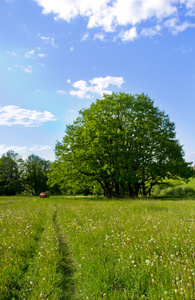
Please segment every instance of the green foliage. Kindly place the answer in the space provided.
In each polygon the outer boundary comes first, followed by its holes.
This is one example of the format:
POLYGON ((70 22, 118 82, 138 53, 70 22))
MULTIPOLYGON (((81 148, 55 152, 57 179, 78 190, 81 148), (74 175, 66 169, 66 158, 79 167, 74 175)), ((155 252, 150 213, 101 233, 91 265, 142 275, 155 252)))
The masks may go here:
POLYGON ((25 185, 25 190, 34 195, 37 195, 44 191, 48 190, 47 181, 47 174, 50 170, 50 162, 37 156, 32 154, 33 155, 28 156, 24 164, 24 168, 23 181, 25 185))
POLYGON ((0 159, 0 195, 14 195, 19 194, 22 190, 21 173, 20 166, 21 168, 22 159, 13 151, 8 151, 7 153, 3 155, 0 159))
POLYGON ((13 151, 9 151, 1 156, 0 161, 0 195, 14 195, 18 194, 29 195, 36 195, 43 191, 45 191, 48 189, 47 180, 47 174, 50 170, 50 162, 39 157, 35 155, 31 155, 24 161, 18 154, 13 151))
POLYGON ((183 188, 181 187, 177 187, 171 188, 172 187, 165 189, 163 189, 160 194, 162 196, 179 197, 188 197, 195 196, 195 189, 188 187, 183 188))
POLYGON ((162 184, 154 187, 152 191, 152 196, 159 197, 163 197, 182 198, 187 199, 191 198, 194 199, 195 195, 195 183, 194 178, 190 178, 188 182, 187 183, 181 180, 167 180, 162 184))
POLYGON ((72 189, 76 186, 82 186, 84 182, 89 186, 98 183, 104 191, 104 195, 110 198, 113 196, 119 197, 127 195, 131 197, 150 194, 152 187, 160 183, 166 178, 174 178, 181 177, 187 180, 192 174, 192 170, 183 158, 184 154, 182 149, 175 137, 175 126, 164 112, 155 107, 153 102, 148 96, 143 94, 134 96, 122 93, 118 94, 113 93, 112 95, 104 95, 103 100, 98 100, 91 105, 89 109, 84 109, 80 111, 79 116, 72 125, 67 126, 65 135, 61 143, 57 143, 55 148, 56 160, 52 165, 52 172, 49 176, 49 183, 52 185, 57 184, 66 191, 72 189))

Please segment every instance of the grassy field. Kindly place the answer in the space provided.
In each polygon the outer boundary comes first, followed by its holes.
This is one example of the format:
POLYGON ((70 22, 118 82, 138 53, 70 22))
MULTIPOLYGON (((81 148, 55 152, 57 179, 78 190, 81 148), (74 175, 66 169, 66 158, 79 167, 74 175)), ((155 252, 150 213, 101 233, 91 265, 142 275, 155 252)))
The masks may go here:
POLYGON ((110 201, 92 198, 69 198, 61 196, 45 199, 18 197, 0 197, 0 299, 6 300, 21 299, 52 299, 109 299, 148 299, 153 300, 178 299, 195 300, 195 201, 120 200, 110 201))

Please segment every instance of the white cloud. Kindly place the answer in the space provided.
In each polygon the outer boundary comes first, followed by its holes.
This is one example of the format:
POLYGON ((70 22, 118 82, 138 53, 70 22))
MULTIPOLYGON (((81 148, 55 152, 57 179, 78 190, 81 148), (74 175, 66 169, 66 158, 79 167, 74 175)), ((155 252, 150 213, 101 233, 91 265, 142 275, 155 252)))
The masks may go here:
POLYGON ((21 152, 24 153, 26 151, 27 147, 25 146, 21 147, 23 146, 7 146, 3 144, 0 144, 0 156, 1 156, 7 152, 11 150, 12 150, 17 153, 21 152))
POLYGON ((18 55, 13 51, 7 51, 7 53, 12 55, 14 56, 18 55))
POLYGON ((73 45, 71 48, 70 46, 70 50, 72 53, 74 49, 73 45))
POLYGON ((75 91, 75 90, 70 91, 70 94, 73 96, 77 96, 79 98, 84 98, 86 96, 88 99, 89 97, 89 95, 87 95, 87 92, 89 92, 89 88, 87 86, 87 82, 83 80, 82 80, 75 82, 73 85, 74 87, 78 89, 78 90, 75 91))
POLYGON ((25 54, 26 59, 27 58, 30 58, 33 54, 34 56, 35 51, 33 50, 31 50, 29 51, 25 54))
POLYGON ((32 69, 28 68, 24 68, 24 72, 28 73, 32 73, 32 69))
POLYGON ((194 15, 195 13, 195 0, 184 0, 181 2, 185 3, 188 10, 188 14, 190 15, 194 15))
POLYGON ((44 57, 46 55, 43 53, 38 53, 39 58, 40 57, 44 57))
POLYGON ((62 95, 66 94, 68 93, 63 90, 57 90, 57 94, 58 93, 62 95))
POLYGON ((58 45, 55 44, 54 38, 50 37, 46 37, 41 35, 42 34, 38 34, 39 37, 40 35, 40 37, 44 42, 46 44, 50 44, 52 47, 59 48, 58 45))
POLYGON ((137 34, 136 27, 133 27, 129 30, 127 30, 120 33, 119 36, 122 40, 124 42, 134 41, 137 37, 137 34))
POLYGON ((30 151, 41 151, 50 150, 53 148, 51 146, 47 145, 43 146, 37 145, 34 146, 29 148, 30 151))
POLYGON ((36 145, 31 147, 23 146, 17 146, 15 145, 7 146, 3 144, 0 144, 0 156, 1 156, 11 150, 13 150, 15 152, 20 154, 23 158, 27 158, 27 156, 31 154, 33 150, 34 153, 42 151, 48 151, 52 149, 53 148, 49 145, 44 145, 46 146, 40 145, 36 145))
POLYGON ((29 65, 26 67, 25 67, 21 65, 16 65, 15 63, 14 67, 17 68, 18 68, 27 73, 32 73, 32 67, 33 66, 29 65))
POLYGON ((180 23, 178 19, 179 18, 172 18, 170 19, 166 21, 165 20, 164 26, 169 28, 173 34, 177 35, 179 32, 183 32, 184 31, 188 28, 190 28, 195 27, 195 24, 190 23, 186 21, 187 22, 180 23))
MULTIPOLYGON (((37 56, 42 58, 43 57, 45 56, 45 53, 38 53, 38 54, 34 51, 36 50, 31 50, 29 51, 26 53, 25 52, 25 56, 24 54, 25 58, 33 58, 31 57, 35 58, 35 53, 37 58, 37 56)), ((38 49, 39 51, 41 50, 39 49, 38 49)))
POLYGON ((11 71, 11 69, 12 68, 8 67, 8 70, 11 71))
POLYGON ((18 106, 12 105, 7 105, 9 106, 0 107, 0 125, 6 126, 21 125, 25 126, 26 127, 36 127, 42 125, 46 122, 51 121, 56 121, 57 119, 53 114, 47 111, 41 112, 36 110, 32 110, 24 109, 18 106))
POLYGON ((69 83, 70 85, 71 81, 70 78, 69 80, 68 78, 67 83, 69 83))
MULTIPOLYGON (((47 14, 53 13, 55 20, 62 19, 68 22, 73 19, 80 16, 88 20, 87 28, 96 28, 101 27, 107 32, 115 31, 119 27, 132 25, 134 27, 148 21, 152 21, 154 27, 163 23, 171 18, 178 16, 184 18, 195 15, 195 0, 101 0, 97 1, 93 0, 54 0, 56 1, 48 0, 34 0, 37 4, 43 8, 42 13, 47 14)), ((189 27, 185 20, 179 22, 178 26, 182 26, 181 28, 177 28, 178 32, 184 30, 189 27)), ((124 37, 125 41, 134 39, 132 38, 133 32, 128 31, 124 37)), ((154 31, 145 31, 145 36, 150 36, 154 35, 154 31)), ((89 37, 86 35, 82 38, 84 40, 89 37)), ((146 26, 142 26, 141 30, 146 26)))
POLYGON ((89 35, 90 34, 86 33, 82 36, 81 41, 81 42, 86 41, 88 39, 89 35))
POLYGON ((70 93, 72 96, 76 96, 79 98, 91 98, 92 94, 96 93, 101 95, 102 97, 103 93, 111 94, 113 92, 107 89, 110 85, 117 86, 119 89, 124 82, 124 81, 123 77, 116 77, 108 76, 106 77, 100 77, 89 80, 90 85, 87 85, 87 82, 83 80, 77 81, 74 84, 73 82, 73 87, 77 89, 78 90, 71 90, 70 93))
POLYGON ((143 36, 147 36, 152 37, 158 34, 161 34, 161 27, 160 25, 156 25, 156 26, 148 28, 144 28, 141 32, 142 37, 143 36))
POLYGON ((99 40, 104 41, 105 37, 106 36, 102 33, 98 33, 94 35, 94 40, 99 39, 99 40))
POLYGON ((37 89, 36 88, 35 93, 39 93, 43 94, 43 91, 39 89, 37 89))

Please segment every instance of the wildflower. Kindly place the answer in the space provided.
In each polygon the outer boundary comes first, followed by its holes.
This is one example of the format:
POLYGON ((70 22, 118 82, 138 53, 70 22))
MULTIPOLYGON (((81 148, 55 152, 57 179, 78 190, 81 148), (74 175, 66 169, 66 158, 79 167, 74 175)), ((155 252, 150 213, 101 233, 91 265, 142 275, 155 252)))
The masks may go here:
POLYGON ((147 260, 145 261, 147 265, 150 264, 150 260, 147 260))

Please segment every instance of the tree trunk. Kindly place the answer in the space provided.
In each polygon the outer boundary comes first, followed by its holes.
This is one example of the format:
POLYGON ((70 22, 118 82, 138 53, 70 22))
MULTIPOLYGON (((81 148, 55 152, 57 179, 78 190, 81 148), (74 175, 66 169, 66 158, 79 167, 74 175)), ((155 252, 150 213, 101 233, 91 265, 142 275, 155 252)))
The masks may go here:
POLYGON ((133 198, 134 196, 134 192, 132 187, 129 181, 128 184, 128 194, 130 198, 133 198))
POLYGON ((125 198, 125 189, 123 183, 121 183, 121 186, 123 198, 125 198))
POLYGON ((120 194, 119 183, 114 180, 115 189, 117 198, 120 198, 120 194))

